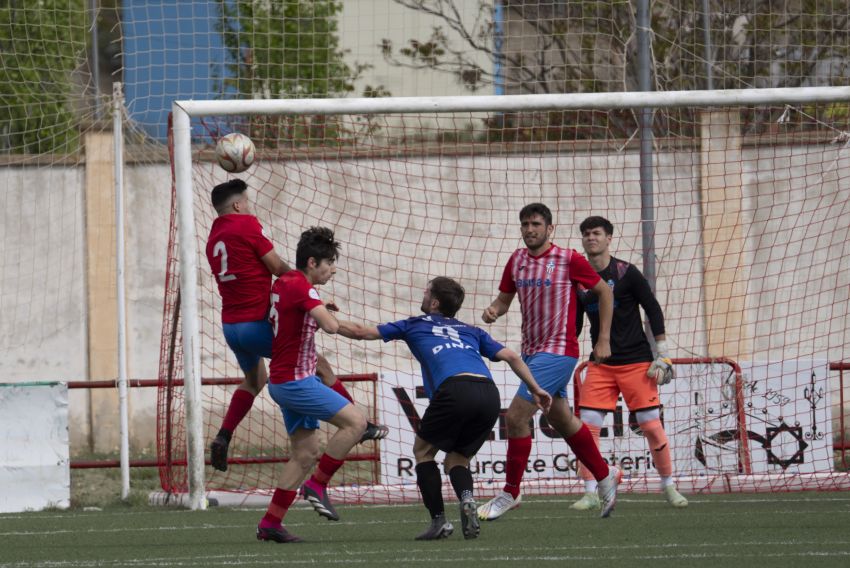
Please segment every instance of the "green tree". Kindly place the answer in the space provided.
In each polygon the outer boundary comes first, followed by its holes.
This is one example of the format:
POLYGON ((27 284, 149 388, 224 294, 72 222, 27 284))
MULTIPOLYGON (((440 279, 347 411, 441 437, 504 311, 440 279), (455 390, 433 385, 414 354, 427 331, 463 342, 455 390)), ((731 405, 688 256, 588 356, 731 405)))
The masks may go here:
MULTIPOLYGON (((295 98, 338 97, 353 92, 357 80, 370 65, 357 63, 349 64, 344 60, 348 52, 339 47, 337 18, 342 8, 342 2, 331 0, 280 0, 272 2, 260 2, 249 0, 222 0, 218 27, 226 50, 225 76, 219 79, 218 89, 223 97, 258 98, 295 98)), ((340 131, 334 120, 324 117, 252 117, 248 132, 258 144, 273 145, 286 140, 323 139, 338 136, 340 131)), ((388 94, 383 87, 374 87, 366 85, 362 96, 384 96, 388 94)))
POLYGON ((341 2, 330 0, 286 0, 274 2, 258 2, 251 0, 226 0, 221 2, 221 15, 218 28, 227 51, 226 74, 221 80, 225 93, 234 93, 240 97, 274 98, 334 96, 354 91, 354 82, 365 67, 360 65, 350 66, 344 60, 346 53, 339 48, 337 16, 341 8, 341 2))
MULTIPOLYGON (((401 48, 384 39, 382 46, 384 57, 393 65, 436 70, 452 74, 472 92, 501 81, 507 93, 543 93, 628 91, 637 89, 638 80, 634 0, 591 0, 556 2, 532 2, 525 0, 479 0, 478 17, 466 23, 460 16, 459 0, 393 0, 401 6, 437 18, 439 24, 432 27, 429 36, 409 39, 401 48), (483 54, 492 64, 484 69, 476 61, 483 54), (501 22, 497 22, 496 4, 501 5, 501 22)), ((850 20, 846 1, 802 0, 775 2, 771 0, 709 0, 710 55, 715 88, 778 87, 850 84, 850 20)), ((708 88, 703 0, 651 1, 652 50, 652 74, 655 90, 691 90, 708 88)))
POLYGON ((71 75, 84 63, 86 56, 86 4, 84 0, 41 0, 37 2, 3 2, 0 6, 0 57, 4 63, 0 67, 0 151, 11 153, 27 153, 38 154, 54 152, 65 153, 75 151, 79 143, 79 133, 73 105, 76 90, 71 75))

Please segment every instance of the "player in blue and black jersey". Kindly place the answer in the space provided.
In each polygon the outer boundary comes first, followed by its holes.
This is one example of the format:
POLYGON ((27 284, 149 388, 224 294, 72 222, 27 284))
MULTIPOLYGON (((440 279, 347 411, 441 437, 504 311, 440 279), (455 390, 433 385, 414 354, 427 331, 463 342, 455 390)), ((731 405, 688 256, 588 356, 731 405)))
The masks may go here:
POLYGON ((527 386, 537 406, 547 413, 552 401, 550 395, 538 385, 527 366, 517 353, 503 346, 484 331, 453 318, 464 301, 465 292, 461 285, 448 277, 437 277, 430 281, 424 293, 421 307, 424 315, 371 327, 340 320, 339 334, 353 339, 370 340, 404 340, 421 366, 425 392, 430 402, 421 421, 414 443, 417 483, 432 520, 427 530, 417 536, 416 540, 434 540, 447 537, 453 532, 453 526, 446 520, 441 489, 441 475, 435 460, 437 451, 445 452, 444 468, 460 501, 462 533, 466 539, 476 538, 480 530, 469 463, 487 439, 498 418, 501 406, 500 394, 482 357, 495 361, 505 361, 527 386))

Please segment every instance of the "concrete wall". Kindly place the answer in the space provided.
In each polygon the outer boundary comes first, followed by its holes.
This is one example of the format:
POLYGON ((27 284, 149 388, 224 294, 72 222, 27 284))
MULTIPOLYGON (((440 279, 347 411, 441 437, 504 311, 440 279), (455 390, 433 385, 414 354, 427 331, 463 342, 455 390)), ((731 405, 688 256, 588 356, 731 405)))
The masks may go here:
MULTIPOLYGON (((416 313, 428 277, 443 274, 459 277, 469 293, 460 318, 474 322, 494 295, 504 262, 512 250, 521 245, 516 214, 523 204, 537 199, 548 203, 556 215, 556 243, 580 249, 576 225, 588 214, 606 214, 616 225, 614 254, 640 265, 640 198, 637 153, 593 153, 571 156, 537 153, 467 157, 416 157, 399 160, 292 161, 265 165, 249 182, 256 187, 262 179, 281 190, 258 197, 258 216, 270 227, 281 255, 292 259, 297 236, 306 225, 332 225, 345 245, 337 278, 322 293, 340 303, 345 317, 377 323, 416 313)), ((850 158, 846 149, 785 146, 742 150, 740 262, 749 270, 743 307, 752 360, 802 359, 850 360, 850 299, 850 210, 850 158)), ((6 200, 2 216, 2 318, 0 322, 0 376, 5 383, 33 380, 84 380, 89 378, 85 265, 89 244, 85 242, 84 164, 73 166, 28 167, 10 166, 0 170, 6 200)), ((703 356, 708 350, 704 256, 700 153, 686 150, 656 154, 658 295, 667 317, 669 337, 676 357, 703 356)), ((151 379, 157 376, 170 203, 170 171, 167 164, 128 165, 125 178, 126 218, 128 369, 130 378, 151 379)), ((355 343, 322 336, 321 347, 341 372, 414 371, 418 368, 403 346, 355 343)), ((203 349, 203 376, 238 376, 238 370, 218 331, 217 295, 201 258, 199 278, 211 302, 202 309, 202 327, 210 339, 203 349)), ((131 389, 132 451, 153 447, 155 438, 156 389, 131 389)), ((86 395, 72 392, 70 417, 72 453, 87 449, 93 429, 115 429, 116 424, 90 420, 86 395)), ((520 315, 516 309, 489 329, 495 337, 518 349, 520 315)), ((210 178, 200 185, 197 211, 210 219, 205 190, 222 176, 210 165, 210 178)))

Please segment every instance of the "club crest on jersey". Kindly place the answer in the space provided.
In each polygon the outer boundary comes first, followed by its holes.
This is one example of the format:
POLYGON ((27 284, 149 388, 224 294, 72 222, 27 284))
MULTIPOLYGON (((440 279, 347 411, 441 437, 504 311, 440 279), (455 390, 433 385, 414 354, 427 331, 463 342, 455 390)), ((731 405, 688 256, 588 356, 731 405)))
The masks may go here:
POLYGON ((551 276, 555 268, 555 264, 554 260, 549 260, 546 265, 545 267, 547 276, 551 276))

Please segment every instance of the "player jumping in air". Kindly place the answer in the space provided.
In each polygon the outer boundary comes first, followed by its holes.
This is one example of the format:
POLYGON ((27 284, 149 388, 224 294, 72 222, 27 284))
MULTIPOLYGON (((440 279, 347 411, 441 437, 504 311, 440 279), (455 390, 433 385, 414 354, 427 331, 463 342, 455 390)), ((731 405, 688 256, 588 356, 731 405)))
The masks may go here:
MULTIPOLYGON (((272 330, 268 321, 269 307, 269 295, 273 276, 279 276, 291 270, 290 266, 279 257, 259 221, 252 213, 246 183, 240 179, 234 179, 215 186, 211 193, 212 204, 218 215, 213 224, 207 241, 206 255, 217 282, 222 301, 221 319, 225 338, 246 377, 234 393, 218 433, 211 445, 211 464, 216 469, 226 472, 228 448, 233 432, 250 410, 256 397, 266 385, 267 373, 263 358, 270 358, 272 351, 272 330)), ((349 400, 353 400, 341 381, 337 380, 328 362, 319 354, 317 365, 317 373, 325 384, 349 400)), ((369 423, 362 440, 385 438, 389 430, 385 426, 369 423)))

